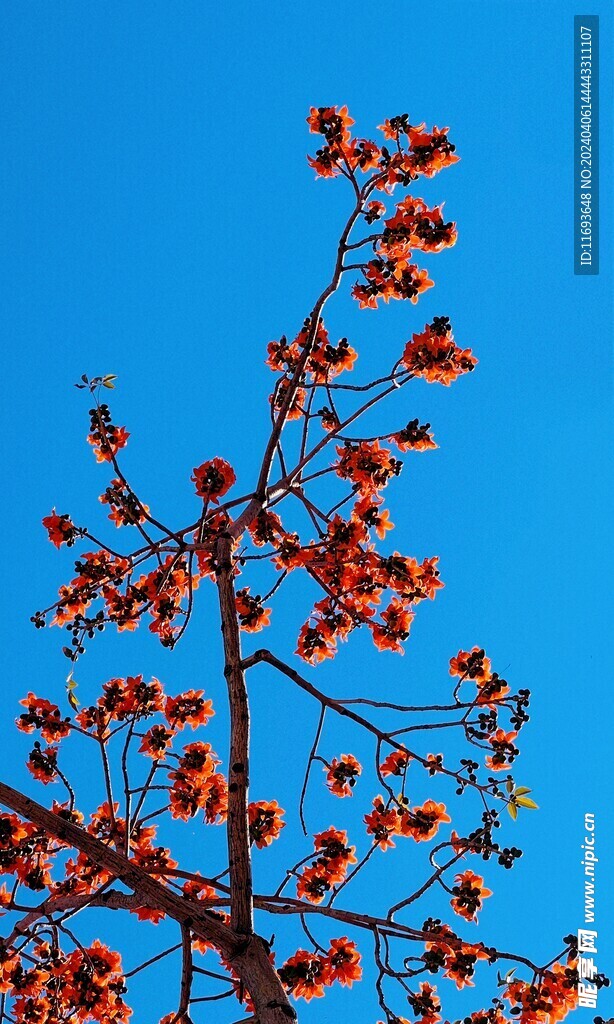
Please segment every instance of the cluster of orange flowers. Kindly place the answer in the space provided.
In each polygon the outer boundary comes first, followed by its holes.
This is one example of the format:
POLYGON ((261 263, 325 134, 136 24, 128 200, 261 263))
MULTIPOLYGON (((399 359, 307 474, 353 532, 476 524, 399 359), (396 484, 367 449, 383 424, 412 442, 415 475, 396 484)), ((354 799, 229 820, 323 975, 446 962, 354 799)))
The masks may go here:
POLYGON ((512 763, 519 752, 513 741, 515 740, 518 734, 517 731, 506 731, 499 727, 492 735, 488 737, 488 741, 493 749, 493 755, 486 758, 485 762, 487 767, 494 771, 501 771, 506 769, 512 763))
POLYGON ((395 552, 386 558, 378 555, 369 539, 369 531, 373 529, 381 538, 392 528, 387 511, 381 509, 377 491, 385 485, 391 472, 398 472, 401 464, 377 443, 360 442, 338 449, 341 458, 335 468, 340 475, 351 480, 359 497, 348 520, 337 514, 328 523, 326 535, 306 546, 301 545, 298 535, 285 534, 277 540, 277 553, 273 560, 279 569, 307 568, 311 576, 320 582, 329 596, 317 602, 310 617, 299 633, 297 653, 305 660, 314 664, 335 656, 338 640, 345 640, 356 626, 367 625, 379 649, 403 653, 402 643, 408 638, 415 605, 425 599, 433 599, 438 589, 442 587, 436 558, 426 558, 421 563, 395 552), (373 620, 386 588, 395 594, 387 607, 381 611, 379 621, 373 620))
MULTIPOLYGON (((331 343, 328 332, 322 320, 318 320, 314 338, 309 317, 291 344, 284 335, 277 341, 273 341, 268 344, 266 365, 272 370, 283 374, 269 400, 277 411, 284 404, 290 381, 303 355, 305 349, 309 344, 309 354, 304 362, 301 383, 326 384, 342 372, 352 370, 357 354, 346 338, 341 338, 336 345, 331 343)), ((287 412, 288 421, 299 419, 303 414, 306 395, 305 387, 299 387, 287 412)))
POLYGON ((188 820, 196 815, 199 810, 203 810, 205 820, 211 824, 222 822, 227 818, 227 782, 225 776, 216 770, 220 763, 209 743, 195 742, 185 746, 176 768, 168 774, 172 784, 170 792, 170 812, 173 817, 188 820))
MULTIPOLYGON (((349 344, 347 338, 341 338, 336 345, 332 344, 323 320, 319 320, 314 338, 311 342, 305 368, 309 380, 319 384, 325 383, 344 371, 351 371, 358 354, 349 344)), ((292 343, 288 344, 287 338, 283 336, 279 341, 273 341, 268 344, 266 365, 273 371, 292 375, 296 369, 302 353, 310 340, 311 332, 311 320, 308 318, 292 343)))
POLYGON ((423 930, 433 936, 425 944, 425 952, 422 958, 428 970, 433 973, 443 970, 443 976, 454 981, 458 989, 473 985, 472 979, 475 973, 476 963, 489 960, 489 954, 481 943, 475 944, 462 942, 446 924, 430 919, 423 924, 423 930))
POLYGON ((457 239, 456 223, 452 222, 444 222, 442 214, 443 204, 430 209, 423 199, 407 196, 395 206, 396 212, 394 216, 384 222, 385 226, 381 238, 376 244, 377 252, 387 259, 400 260, 409 258, 414 250, 436 253, 447 247, 453 246, 457 239))
POLYGON ((86 552, 76 564, 78 574, 68 585, 60 587, 58 604, 52 624, 68 627, 76 637, 83 628, 91 636, 94 630, 103 626, 105 617, 121 631, 135 631, 142 614, 147 611, 151 618, 150 631, 156 634, 164 645, 172 645, 173 639, 180 627, 176 622, 184 613, 184 604, 190 593, 198 587, 199 575, 189 572, 185 558, 169 555, 157 567, 134 582, 128 582, 131 569, 129 559, 114 556, 104 549, 94 552, 86 552), (83 618, 97 598, 103 598, 105 613, 99 612, 92 620, 83 618), (124 593, 119 589, 124 583, 126 587, 124 593))
POLYGON ((324 997, 324 989, 336 982, 351 988, 353 982, 361 979, 360 955, 354 942, 350 941, 345 936, 331 941, 330 947, 326 954, 311 953, 304 950, 299 950, 283 964, 278 973, 287 991, 297 998, 303 998, 308 1001, 315 997, 324 997))
MULTIPOLYGON (((152 725, 141 736, 140 752, 156 761, 164 761, 178 732, 190 725, 193 729, 206 725, 214 713, 211 701, 204 698, 202 690, 188 690, 175 697, 165 696, 161 683, 156 678, 147 683, 140 675, 125 679, 115 678, 104 684, 96 704, 80 710, 76 716, 76 725, 83 731, 103 741, 108 738, 113 723, 131 722, 132 726, 155 715, 161 715, 165 719, 152 725)), ((224 775, 216 770, 220 763, 209 743, 195 742, 185 746, 169 776, 171 784, 169 794, 171 816, 187 820, 203 809, 206 822, 213 823, 225 820, 227 809, 227 784, 224 775)), ((61 717, 58 706, 30 692, 21 703, 28 709, 16 720, 19 730, 30 733, 37 729, 48 742, 57 742, 67 736, 73 727, 70 719, 61 717)), ((30 755, 28 766, 33 775, 46 784, 57 779, 57 746, 43 750, 37 743, 30 755)))
POLYGON ((115 587, 123 581, 129 569, 129 560, 110 554, 106 549, 93 552, 85 552, 74 565, 78 575, 72 579, 69 585, 63 585, 59 590, 59 600, 52 624, 64 626, 83 616, 96 597, 102 596, 111 603, 116 592, 115 587))
POLYGON ((447 386, 463 374, 473 371, 478 362, 469 349, 462 350, 455 344, 449 319, 445 317, 435 317, 432 323, 426 325, 422 333, 414 334, 405 347, 402 359, 404 365, 414 376, 423 378, 430 383, 439 383, 447 386))
MULTIPOLYGON (((378 300, 402 299, 409 298, 414 304, 422 292, 433 285, 426 272, 410 262, 414 250, 435 253, 454 245, 457 239, 455 222, 443 222, 442 206, 431 208, 421 199, 408 196, 396 205, 396 214, 385 221, 385 228, 374 244, 376 256, 363 267, 366 283, 354 285, 353 294, 362 308, 377 308, 378 300)), ((373 211, 368 211, 369 219, 373 219, 373 211)))
POLYGON ((14 1000, 12 1009, 15 1019, 26 1024, 38 1024, 68 1020, 82 1022, 97 1021, 101 1024, 126 1024, 132 1012, 122 999, 126 990, 120 955, 96 940, 88 947, 80 947, 66 954, 56 945, 39 941, 34 949, 36 960, 34 965, 0 945, 0 992, 9 994, 14 1000))
POLYGON ((90 410, 90 432, 87 438, 88 443, 92 446, 97 462, 111 462, 120 450, 126 446, 130 433, 123 427, 115 426, 111 421, 110 410, 106 404, 102 403, 90 410))
POLYGON ((114 478, 99 499, 102 504, 108 505, 111 509, 108 517, 117 527, 135 525, 144 522, 149 508, 138 500, 132 491, 128 489, 120 478, 114 478))
POLYGON ((425 124, 412 127, 406 114, 386 120, 380 127, 386 141, 392 141, 396 144, 393 153, 385 145, 380 147, 370 140, 353 137, 350 130, 354 122, 345 106, 339 107, 332 106, 318 108, 312 107, 307 121, 312 133, 323 135, 325 143, 308 162, 320 177, 331 178, 347 172, 376 170, 376 187, 389 192, 398 183, 407 184, 421 175, 432 177, 440 170, 458 161, 454 145, 448 141, 448 129, 435 127, 429 132, 425 130, 425 124))
POLYGON ((372 836, 374 844, 384 851, 395 846, 394 837, 411 837, 415 842, 429 841, 436 835, 441 824, 451 821, 444 804, 429 799, 422 805, 411 808, 385 802, 382 796, 378 795, 373 802, 373 811, 366 815, 364 819, 367 827, 367 833, 372 836))
POLYGON ((311 865, 304 868, 298 877, 297 886, 297 896, 318 905, 335 884, 339 884, 345 879, 349 866, 356 863, 355 847, 348 845, 347 832, 332 827, 314 836, 314 848, 316 856, 311 865))
POLYGON ((433 286, 434 282, 429 278, 427 270, 418 268, 416 264, 403 260, 375 258, 366 264, 363 271, 366 280, 364 284, 356 283, 352 290, 352 295, 358 302, 361 309, 366 308, 377 309, 380 298, 386 303, 393 299, 401 300, 408 299, 415 305, 420 295, 433 286))
MULTIPOLYGON (((425 125, 411 126, 406 114, 388 120, 380 127, 386 140, 394 140, 394 151, 368 140, 352 137, 350 129, 354 123, 346 107, 312 108, 308 121, 311 131, 324 137, 325 143, 309 161, 319 177, 331 178, 342 174, 352 177, 357 171, 372 172, 372 187, 391 193, 397 184, 407 185, 422 175, 429 177, 458 160, 445 129, 433 128, 431 132, 425 131, 425 125)), ((384 231, 374 242, 375 258, 362 265, 365 283, 355 285, 352 293, 362 308, 377 308, 378 300, 409 299, 415 303, 421 293, 433 285, 426 272, 410 262, 413 251, 437 252, 454 244, 458 235, 454 222, 444 222, 441 205, 430 209, 422 199, 409 196, 397 205, 394 216, 385 221, 384 231)), ((385 212, 384 204, 372 199, 362 212, 369 225, 380 219, 385 212)))
POLYGON ((370 442, 360 441, 355 443, 347 442, 342 446, 337 448, 339 459, 335 466, 336 473, 342 479, 349 480, 360 495, 370 495, 376 493, 386 486, 391 477, 398 476, 402 468, 402 462, 393 457, 390 451, 381 447, 379 441, 370 442))
POLYGON ((522 1024, 555 1024, 565 1018, 567 1014, 578 1006, 578 974, 576 961, 570 960, 567 964, 555 963, 540 980, 531 984, 521 980, 514 980, 505 988, 504 997, 511 1004, 514 1020, 522 1024))
POLYGON ((50 871, 51 863, 50 858, 61 846, 37 827, 13 814, 0 813, 0 871, 4 874, 10 874, 15 876, 16 881, 35 892, 42 890, 51 883, 50 871))
POLYGON ((475 645, 470 652, 461 650, 450 662, 449 674, 462 680, 471 680, 477 685, 478 689, 477 703, 487 705, 509 694, 509 685, 496 673, 492 672, 490 659, 485 656, 485 651, 475 645))

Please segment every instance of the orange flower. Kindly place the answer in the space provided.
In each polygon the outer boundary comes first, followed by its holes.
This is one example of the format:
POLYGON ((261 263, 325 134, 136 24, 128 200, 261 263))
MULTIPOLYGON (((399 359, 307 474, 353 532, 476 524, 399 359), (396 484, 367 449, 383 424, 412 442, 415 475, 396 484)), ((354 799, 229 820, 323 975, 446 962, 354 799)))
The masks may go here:
POLYGON ((513 762, 519 751, 514 745, 513 741, 515 740, 518 734, 516 731, 506 732, 502 728, 498 728, 494 734, 488 737, 488 741, 493 749, 493 755, 486 758, 485 763, 487 767, 494 771, 500 771, 504 770, 513 762))
POLYGON ((165 913, 159 909, 151 908, 147 906, 143 906, 135 909, 131 909, 130 912, 135 914, 139 921, 149 921, 152 923, 157 924, 166 917, 165 913))
POLYGON ((396 443, 400 450, 405 452, 409 450, 418 451, 425 451, 437 448, 432 435, 429 431, 430 423, 419 425, 418 418, 408 422, 405 428, 401 431, 391 436, 390 440, 396 443))
POLYGON ((426 764, 425 766, 431 776, 439 772, 443 769, 443 754, 427 754, 426 759, 426 764))
POLYGON ((87 438, 88 443, 92 446, 97 462, 112 462, 117 452, 125 447, 130 434, 124 427, 118 427, 112 424, 107 404, 100 404, 98 408, 91 411, 91 418, 90 433, 87 438))
POLYGON ((126 525, 133 525, 144 522, 149 509, 147 505, 141 503, 130 489, 117 477, 112 480, 111 484, 99 498, 100 502, 109 506, 111 511, 108 517, 118 527, 126 525))
POLYGON ((331 981, 338 981, 344 986, 351 987, 354 981, 361 981, 362 971, 360 965, 360 956, 353 941, 349 941, 346 936, 338 939, 333 939, 327 955, 330 969, 329 976, 331 981))
POLYGON ((258 632, 263 628, 269 625, 271 610, 263 607, 260 595, 251 596, 249 593, 249 586, 237 591, 235 600, 241 628, 248 632, 258 632))
POLYGON ((30 753, 27 763, 27 768, 35 779, 46 785, 57 780, 58 776, 57 767, 57 747, 49 747, 43 750, 39 743, 35 743, 34 748, 30 753))
POLYGON ((524 1024, 557 1024, 567 1016, 568 1012, 577 1007, 579 998, 577 979, 576 961, 570 961, 567 966, 559 963, 554 964, 551 969, 545 972, 541 980, 532 984, 516 979, 508 985, 503 994, 504 998, 511 1003, 514 1020, 524 1024))
POLYGON ((310 107, 310 116, 306 119, 311 133, 324 135, 328 141, 347 141, 350 137, 349 128, 354 124, 354 120, 349 116, 347 106, 338 107, 334 106, 328 107, 310 107))
POLYGON ((437 834, 440 824, 450 822, 451 818, 447 815, 445 804, 428 800, 421 806, 417 806, 402 814, 399 832, 405 836, 410 836, 417 842, 427 841, 431 839, 437 834))
POLYGON ((402 468, 402 462, 394 458, 389 450, 381 448, 379 441, 370 442, 362 441, 355 444, 347 441, 344 446, 336 448, 340 459, 335 465, 336 474, 343 479, 348 479, 354 484, 361 495, 370 495, 384 488, 392 476, 398 476, 402 468))
POLYGON ((486 658, 484 650, 476 646, 469 652, 460 650, 455 658, 450 659, 450 664, 449 675, 461 678, 466 677, 477 681, 478 683, 486 681, 490 676, 490 660, 486 658))
POLYGON ((271 844, 279 835, 285 824, 281 819, 285 812, 281 809, 276 801, 261 801, 248 804, 249 830, 250 840, 260 849, 271 844))
POLYGON ((47 529, 50 541, 59 549, 63 543, 70 547, 75 543, 76 538, 80 535, 80 531, 73 524, 68 514, 58 515, 54 508, 49 516, 44 517, 42 521, 43 526, 47 529))
POLYGON ((256 546, 261 547, 267 544, 273 544, 282 531, 282 524, 278 515, 272 512, 266 510, 260 512, 248 527, 248 531, 253 542, 256 546))
POLYGON ((375 645, 381 650, 388 650, 401 654, 405 653, 401 643, 408 639, 411 623, 415 614, 405 606, 397 598, 393 598, 386 610, 381 613, 382 623, 372 626, 372 634, 375 645))
POLYGON ((414 334, 405 347, 402 360, 408 371, 415 376, 424 378, 428 383, 440 383, 447 386, 461 375, 473 371, 478 362, 469 349, 462 350, 455 344, 448 317, 436 317, 430 325, 426 325, 423 334, 414 334))
POLYGON ((217 504, 219 500, 230 488, 236 481, 235 473, 229 463, 218 457, 205 462, 193 470, 192 480, 195 484, 197 495, 207 501, 217 504))
POLYGON ((279 976, 286 989, 296 998, 303 998, 308 1001, 315 997, 324 997, 324 989, 330 982, 330 970, 327 958, 323 958, 315 954, 302 950, 298 950, 295 955, 289 958, 279 970, 279 976))
POLYGON ((371 224, 382 217, 386 210, 384 205, 381 201, 373 200, 366 204, 366 206, 363 215, 367 223, 371 224))
POLYGON ((170 730, 162 725, 154 725, 143 736, 139 751, 154 759, 164 759, 166 752, 172 745, 174 735, 174 731, 170 730))
POLYGON ((388 755, 380 766, 380 771, 383 776, 404 776, 409 764, 412 759, 409 753, 403 750, 394 750, 388 755))
POLYGON ((351 796, 356 779, 362 773, 362 768, 360 764, 354 756, 350 754, 342 754, 339 759, 334 757, 329 767, 324 769, 327 773, 326 782, 329 789, 333 794, 339 797, 351 796))
POLYGON ((436 1024, 441 1018, 441 1004, 439 999, 436 995, 436 987, 431 985, 427 982, 420 983, 420 990, 418 994, 413 993, 408 996, 408 1000, 415 1015, 420 1018, 420 1024, 436 1024))
MULTIPOLYGON (((304 389, 300 388, 295 391, 286 413, 286 417, 288 421, 294 421, 300 419, 303 414, 303 408, 306 396, 304 389)), ((292 382, 286 378, 282 378, 278 383, 274 392, 269 398, 270 403, 275 411, 280 411, 285 402, 287 394, 292 382)))
POLYGON ((389 510, 379 510, 383 499, 375 496, 371 496, 367 495, 359 500, 354 506, 352 513, 352 518, 360 521, 369 528, 375 529, 376 533, 380 540, 385 539, 386 533, 394 528, 394 524, 389 521, 389 510))
POLYGON ((324 622, 319 622, 313 627, 307 621, 302 628, 299 634, 296 653, 306 661, 314 665, 326 659, 334 656, 337 646, 331 636, 330 630, 324 622))
POLYGON ((319 866, 316 864, 303 869, 297 881, 297 895, 299 899, 305 899, 311 903, 316 904, 321 903, 325 896, 331 889, 334 883, 330 875, 325 866, 319 866))
POLYGON ((372 835, 374 843, 384 851, 395 846, 392 836, 398 834, 398 816, 395 808, 390 808, 385 805, 382 797, 378 795, 373 802, 374 810, 365 816, 364 820, 367 826, 367 834, 372 835))
POLYGON ((28 710, 19 716, 16 722, 17 728, 24 733, 29 733, 39 729, 43 738, 49 742, 58 741, 69 734, 71 727, 69 718, 62 718, 59 707, 45 699, 37 697, 34 693, 29 692, 27 697, 19 702, 28 710))
POLYGON ((212 701, 203 699, 203 690, 189 690, 173 698, 169 696, 166 700, 164 712, 167 720, 173 728, 181 730, 188 724, 195 730, 201 725, 206 725, 214 713, 212 701))
POLYGON ((434 285, 426 270, 422 269, 404 259, 383 259, 378 256, 365 265, 364 271, 365 283, 355 283, 351 293, 359 303, 360 308, 377 308, 379 298, 387 303, 392 299, 399 300, 408 299, 415 305, 420 295, 434 285))
POLYGON ((451 905, 456 913, 469 921, 477 921, 477 913, 482 907, 483 900, 492 895, 492 891, 483 886, 484 879, 469 869, 455 876, 455 884, 452 890, 453 894, 451 905))
POLYGON ((348 845, 346 832, 332 827, 314 836, 314 844, 316 857, 311 866, 303 869, 297 880, 297 896, 315 904, 320 903, 333 886, 345 878, 349 866, 356 863, 355 848, 348 845))

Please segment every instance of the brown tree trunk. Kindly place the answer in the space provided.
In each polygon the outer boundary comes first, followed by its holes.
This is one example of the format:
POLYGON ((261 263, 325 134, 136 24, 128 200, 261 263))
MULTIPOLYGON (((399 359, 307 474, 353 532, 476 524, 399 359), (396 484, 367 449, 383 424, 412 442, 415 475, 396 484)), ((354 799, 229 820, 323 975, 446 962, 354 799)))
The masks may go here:
POLYGON ((242 665, 240 634, 236 608, 231 537, 220 537, 217 548, 217 580, 225 661, 224 673, 227 683, 230 714, 230 745, 228 771, 228 819, 227 826, 231 900, 231 926, 240 936, 253 934, 253 896, 248 811, 249 761, 249 710, 247 692, 242 665))

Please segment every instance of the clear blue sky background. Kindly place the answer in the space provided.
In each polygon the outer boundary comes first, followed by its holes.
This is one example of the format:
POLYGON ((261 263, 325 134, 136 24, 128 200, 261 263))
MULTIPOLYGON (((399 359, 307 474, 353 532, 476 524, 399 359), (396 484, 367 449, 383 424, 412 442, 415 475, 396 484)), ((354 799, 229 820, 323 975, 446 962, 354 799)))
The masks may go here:
MULTIPOLYGON (((347 103, 365 136, 386 117, 407 110, 412 121, 449 125, 463 162, 418 189, 460 224, 457 248, 427 262, 437 284, 420 303, 360 313, 345 295, 337 298, 327 321, 335 337, 346 334, 359 350, 364 380, 388 367, 412 332, 437 313, 451 315, 459 343, 472 346, 480 361, 477 371, 450 390, 417 383, 386 416, 392 427, 416 415, 433 423, 440 449, 406 460, 405 472, 386 494, 397 528, 393 546, 420 557, 439 553, 446 589, 418 614, 405 659, 378 655, 366 637, 356 636, 316 678, 329 692, 375 694, 412 702, 445 690, 448 658, 461 647, 482 644, 514 687, 530 686, 535 699, 516 774, 534 792, 541 809, 507 825, 502 839, 526 851, 513 873, 487 865, 487 881, 496 892, 481 915, 480 938, 543 960, 581 923, 583 814, 595 812, 600 862, 597 883, 598 964, 613 975, 611 822, 611 657, 608 643, 611 362, 611 218, 603 211, 601 276, 579 279, 572 274, 572 20, 577 8, 567 0, 370 5, 363 2, 217 5, 194 2, 64 2, 3 5, 0 72, 3 101, 2 222, 3 448, 5 555, 3 776, 31 788, 23 763, 29 746, 10 723, 27 688, 60 698, 66 669, 58 631, 35 633, 28 619, 69 575, 72 561, 48 545, 39 521, 53 505, 97 529, 105 519, 96 499, 108 480, 84 444, 88 400, 71 386, 82 372, 119 374, 115 419, 133 431, 125 468, 156 512, 183 524, 197 509, 188 475, 203 459, 219 453, 232 461, 245 491, 253 484, 255 458, 266 432, 269 377, 262 360, 268 340, 296 331, 330 273, 333 248, 350 200, 342 182, 315 182, 304 155, 314 144, 304 125, 309 104, 347 103)), ((296 832, 295 800, 316 710, 262 668, 252 679, 255 726, 253 796, 279 798, 292 822, 277 847, 258 857, 257 886, 273 885, 285 862, 308 851, 296 832)), ((171 656, 148 635, 101 638, 78 670, 81 698, 90 701, 105 678, 142 671, 158 675, 172 691, 204 684, 220 712, 207 738, 224 754, 225 717, 217 631, 209 624, 214 595, 202 592, 189 639, 171 656)), ((420 878, 423 850, 405 847, 372 860, 356 894, 361 906, 381 910, 394 884, 401 895, 420 878)), ((337 802, 317 783, 307 804, 311 827, 346 826, 364 851, 361 817, 377 789, 365 777, 352 801, 337 802)), ((368 983, 302 1009, 304 1021, 374 1023, 380 1016, 368 983)), ((132 987, 137 1022, 152 1023, 176 1005, 176 967, 169 964, 155 978, 143 974, 132 987)), ((171 836, 194 868, 220 868, 222 835, 194 823, 171 836)), ((297 586, 278 609, 269 644, 287 657, 312 595, 297 586)), ((123 923, 128 968, 164 943, 159 931, 123 923)), ((369 754, 362 739, 344 728, 325 737, 324 752, 369 754)), ((75 744, 70 756, 84 804, 102 799, 95 771, 84 772, 75 744)), ((478 999, 442 984, 449 1019, 476 1007, 478 999)), ((604 63, 611 58, 609 3, 591 4, 602 17, 604 63)), ((118 940, 119 923, 93 920, 83 928, 118 940)), ((415 915, 448 915, 443 895, 415 915)), ((412 800, 441 792, 417 776, 412 800)), ((602 124, 610 123, 609 84, 603 78, 602 124)), ((289 931, 278 947, 286 956, 301 940, 289 931)), ((215 1003, 214 1020, 236 1019, 238 1012, 215 1003)), ((613 1013, 611 994, 601 993, 598 1013, 613 1013)))

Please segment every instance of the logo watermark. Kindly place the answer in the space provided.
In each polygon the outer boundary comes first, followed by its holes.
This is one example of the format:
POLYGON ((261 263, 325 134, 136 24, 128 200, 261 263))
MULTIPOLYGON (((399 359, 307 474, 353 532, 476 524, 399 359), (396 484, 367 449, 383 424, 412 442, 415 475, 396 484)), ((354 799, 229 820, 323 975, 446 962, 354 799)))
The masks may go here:
POLYGON ((579 15, 574 17, 573 71, 574 91, 573 118, 574 146, 573 203, 574 241, 574 275, 597 275, 599 271, 599 17, 594 15, 579 15))
POLYGON ((579 980, 578 984, 579 1006, 595 1009, 597 1005, 598 986, 595 980, 599 974, 594 957, 597 953, 597 931, 592 927, 588 928, 587 925, 595 926, 595 868, 597 864, 595 832, 595 815, 591 813, 584 813, 584 840, 581 847, 583 854, 581 863, 584 869, 583 885, 584 889, 584 928, 578 929, 578 968, 579 980), (586 957, 582 954, 593 954, 586 957))

